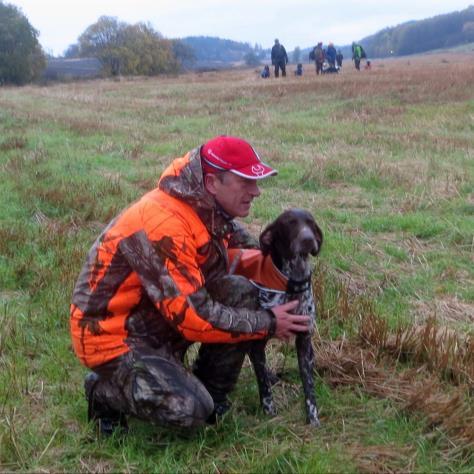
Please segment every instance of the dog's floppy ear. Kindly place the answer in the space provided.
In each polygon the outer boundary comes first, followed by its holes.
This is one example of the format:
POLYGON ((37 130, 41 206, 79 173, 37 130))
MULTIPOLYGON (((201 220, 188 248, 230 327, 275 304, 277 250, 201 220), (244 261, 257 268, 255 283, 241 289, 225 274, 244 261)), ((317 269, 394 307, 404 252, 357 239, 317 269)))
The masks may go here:
POLYGON ((259 242, 262 253, 265 256, 269 254, 273 243, 273 238, 274 228, 273 224, 269 224, 263 231, 260 235, 259 242))
POLYGON ((323 242, 323 234, 319 226, 318 226, 314 220, 313 220, 311 224, 311 227, 315 237, 317 244, 315 249, 311 253, 311 255, 316 256, 320 252, 323 242))

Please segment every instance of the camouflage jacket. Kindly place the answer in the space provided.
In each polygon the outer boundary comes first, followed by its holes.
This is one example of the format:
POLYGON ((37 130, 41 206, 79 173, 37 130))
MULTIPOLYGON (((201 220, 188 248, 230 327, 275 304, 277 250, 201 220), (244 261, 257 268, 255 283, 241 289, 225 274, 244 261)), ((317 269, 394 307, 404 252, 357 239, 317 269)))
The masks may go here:
POLYGON ((156 188, 125 210, 110 223, 92 246, 74 289, 71 307, 70 329, 75 352, 84 365, 93 367, 103 364, 129 351, 132 347, 146 344, 166 354, 181 354, 192 341, 228 343, 267 337, 274 322, 268 311, 228 307, 212 299, 205 287, 206 282, 224 275, 228 269, 227 247, 240 248, 256 247, 257 243, 244 229, 222 212, 211 195, 204 188, 198 148, 181 158, 175 159, 163 173, 156 188))

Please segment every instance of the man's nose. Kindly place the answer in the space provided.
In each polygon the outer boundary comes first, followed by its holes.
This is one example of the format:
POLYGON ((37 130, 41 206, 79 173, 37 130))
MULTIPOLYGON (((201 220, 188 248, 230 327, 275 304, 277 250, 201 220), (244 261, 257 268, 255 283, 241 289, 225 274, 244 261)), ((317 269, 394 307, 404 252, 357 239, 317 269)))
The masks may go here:
POLYGON ((253 181, 250 186, 249 192, 255 197, 258 197, 261 193, 260 189, 256 181, 253 181))

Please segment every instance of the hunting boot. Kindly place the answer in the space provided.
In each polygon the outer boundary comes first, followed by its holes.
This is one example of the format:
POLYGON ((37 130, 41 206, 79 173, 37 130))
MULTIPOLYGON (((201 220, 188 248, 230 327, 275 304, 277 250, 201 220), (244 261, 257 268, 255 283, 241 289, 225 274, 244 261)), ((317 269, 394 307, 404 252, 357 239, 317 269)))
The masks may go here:
POLYGON ((98 374, 91 372, 85 377, 84 384, 85 393, 88 404, 88 422, 94 421, 100 434, 109 437, 117 430, 124 434, 128 433, 128 427, 125 415, 121 412, 112 409, 104 403, 99 401, 96 396, 95 391, 100 378, 98 374))

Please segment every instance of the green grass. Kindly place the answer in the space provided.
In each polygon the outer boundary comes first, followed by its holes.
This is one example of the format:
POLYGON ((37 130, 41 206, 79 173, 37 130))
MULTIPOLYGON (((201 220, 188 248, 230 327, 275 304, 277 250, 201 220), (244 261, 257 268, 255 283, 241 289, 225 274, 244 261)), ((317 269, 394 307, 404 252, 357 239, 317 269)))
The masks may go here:
POLYGON ((124 207, 155 186, 157 178, 169 161, 217 134, 229 133, 247 138, 265 160, 279 169, 279 175, 262 183, 262 194, 245 223, 256 234, 286 207, 299 206, 312 211, 324 232, 325 242, 319 261, 322 292, 319 328, 322 339, 355 339, 363 311, 372 311, 388 321, 390 329, 431 316, 419 308, 446 308, 436 314, 441 323, 462 334, 472 331, 474 295, 473 240, 474 138, 471 117, 474 109, 471 62, 458 63, 466 72, 447 77, 440 62, 418 64, 414 58, 409 69, 390 62, 368 74, 347 70, 335 78, 311 76, 261 83, 248 71, 167 78, 58 84, 50 87, 0 88, 0 213, 0 471, 162 472, 297 473, 382 471, 468 472, 474 468, 472 456, 450 456, 448 435, 431 430, 424 417, 407 413, 397 401, 369 396, 361 386, 335 387, 322 375, 317 377, 317 395, 322 415, 322 429, 315 431, 306 426, 294 352, 291 347, 270 355, 270 363, 278 365, 286 355, 283 382, 274 388, 280 415, 271 420, 260 411, 255 380, 249 367, 245 367, 232 398, 234 408, 216 425, 185 436, 133 419, 128 437, 101 440, 87 423, 82 384, 86 370, 78 364, 70 344, 68 315, 72 289, 89 248, 105 225, 124 207))

